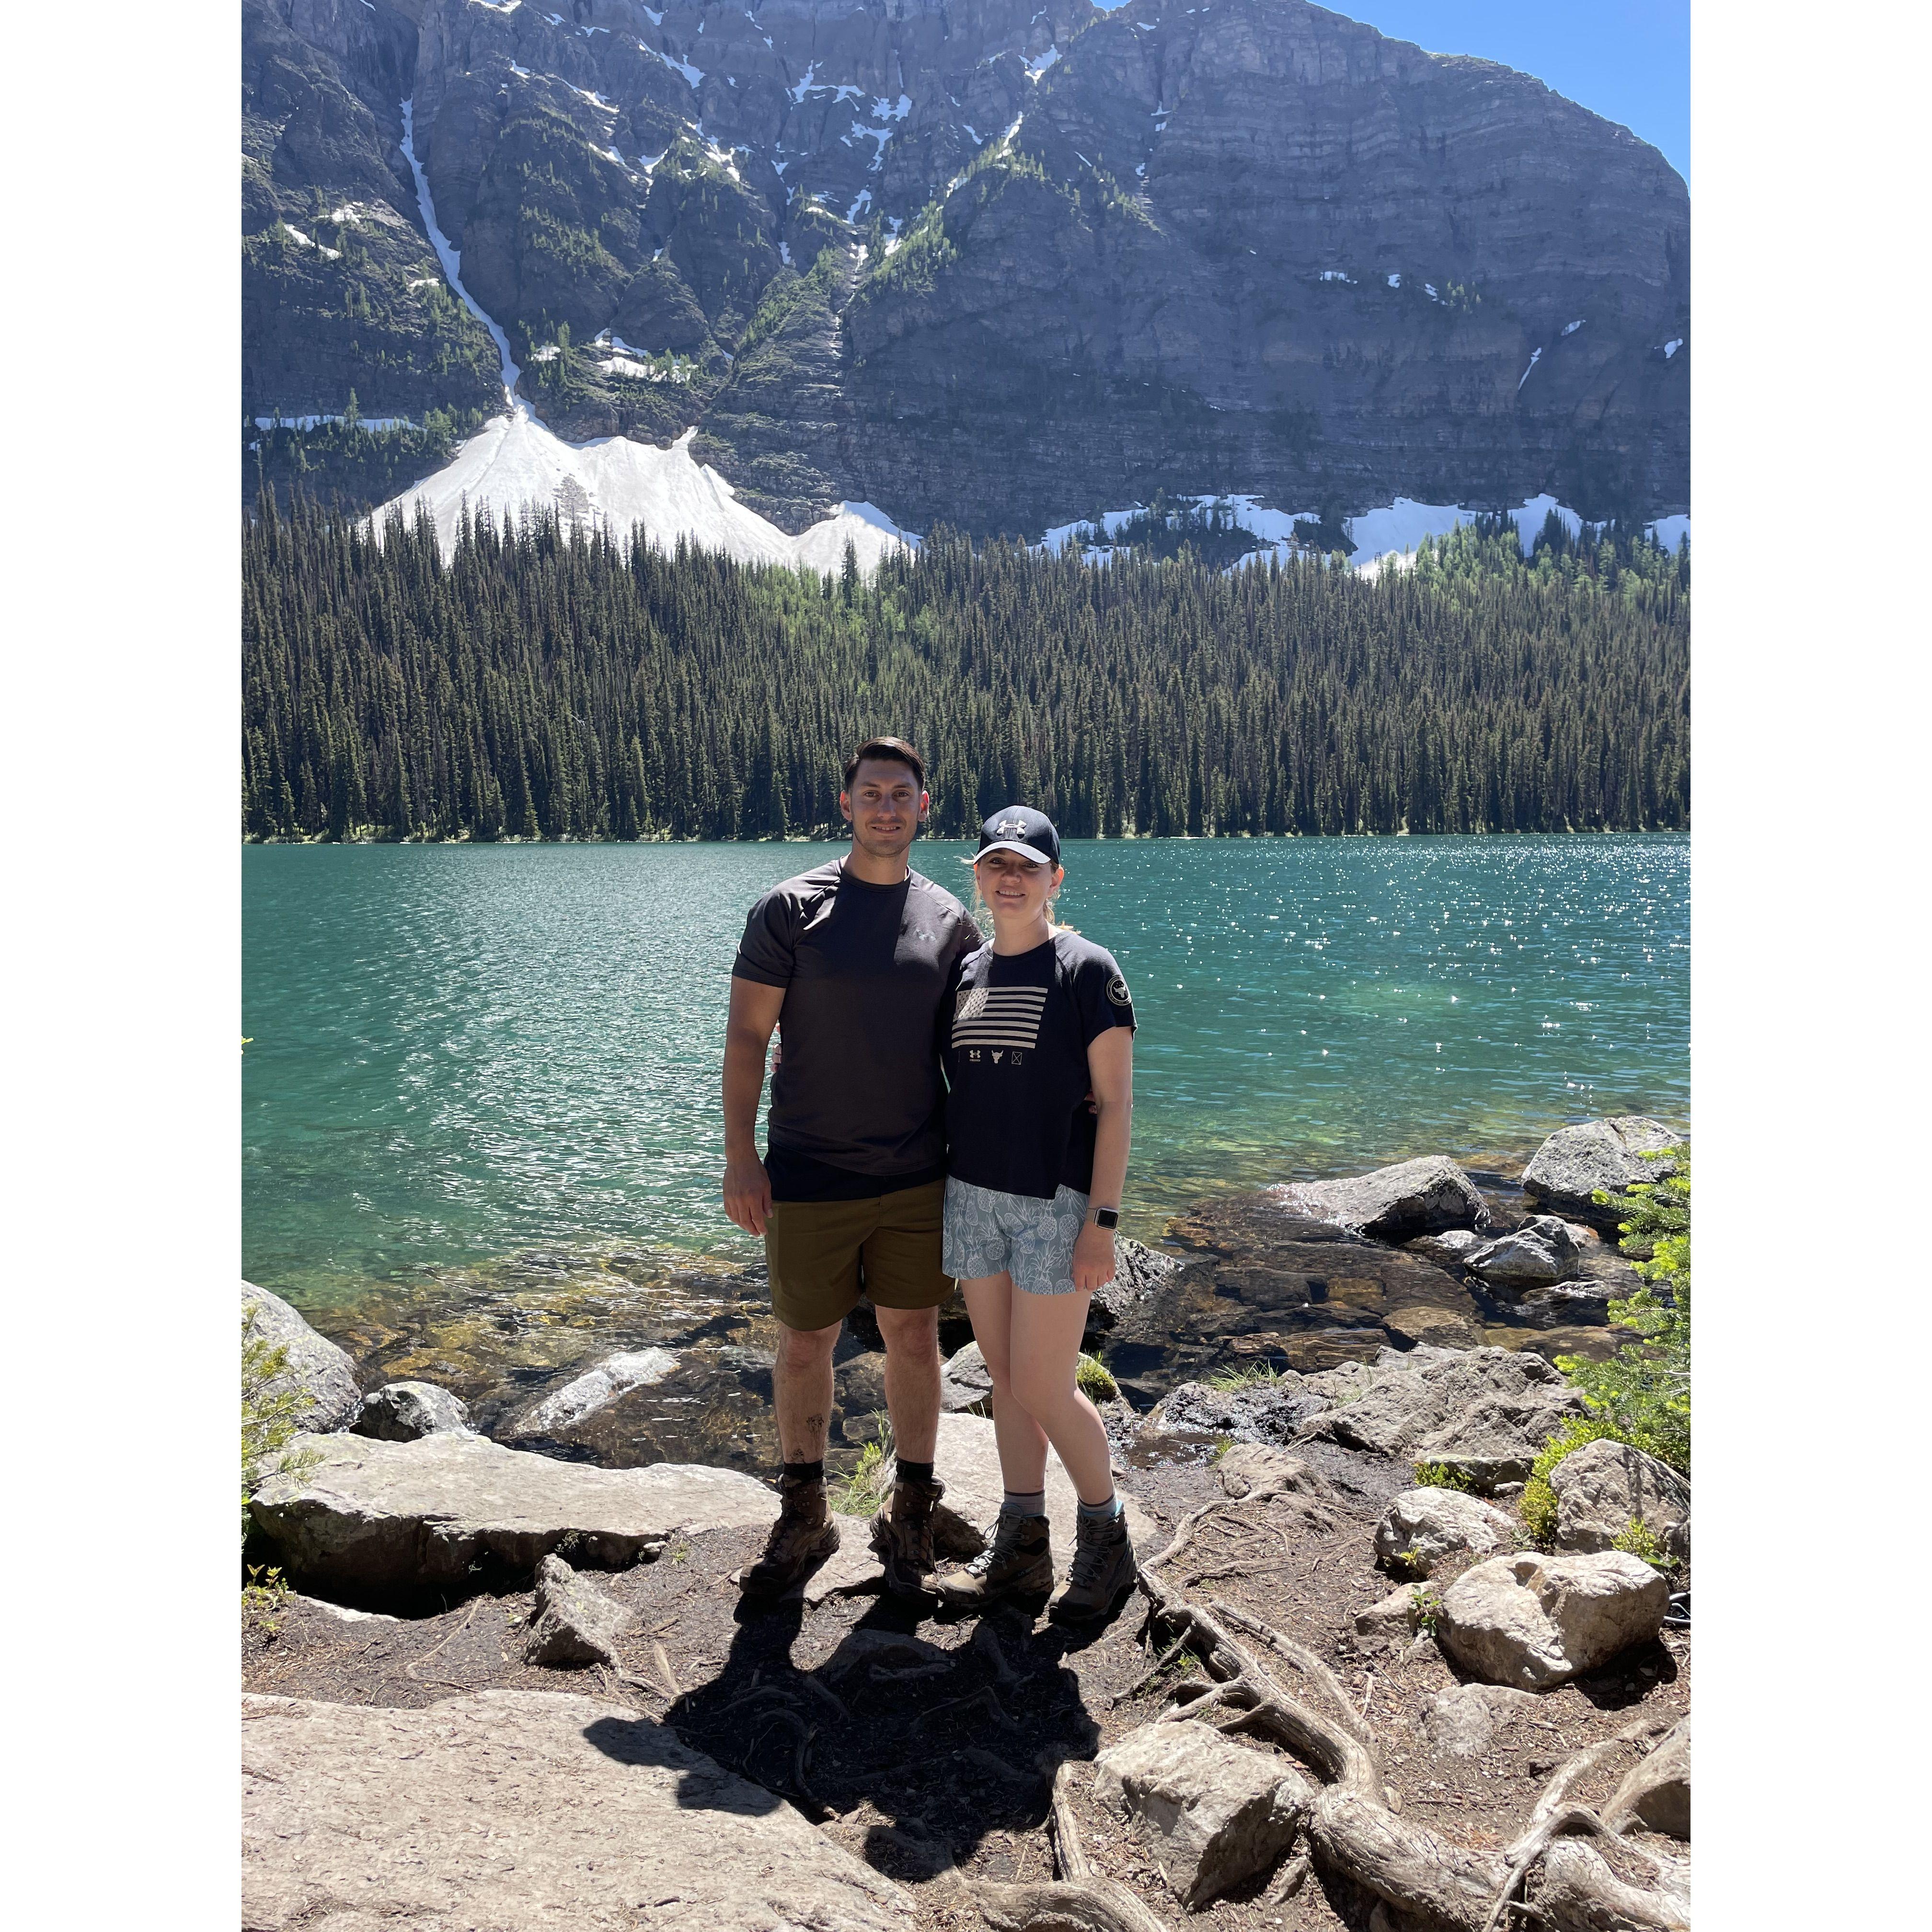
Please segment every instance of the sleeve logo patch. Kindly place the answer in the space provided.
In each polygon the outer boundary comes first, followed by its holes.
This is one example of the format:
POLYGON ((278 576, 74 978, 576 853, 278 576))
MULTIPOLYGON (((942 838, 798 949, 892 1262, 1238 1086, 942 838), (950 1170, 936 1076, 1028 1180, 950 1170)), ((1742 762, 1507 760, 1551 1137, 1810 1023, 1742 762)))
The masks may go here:
POLYGON ((1107 989, 1108 998, 1116 1005, 1124 1007, 1131 1006, 1131 997, 1124 978, 1116 975, 1109 982, 1107 989))

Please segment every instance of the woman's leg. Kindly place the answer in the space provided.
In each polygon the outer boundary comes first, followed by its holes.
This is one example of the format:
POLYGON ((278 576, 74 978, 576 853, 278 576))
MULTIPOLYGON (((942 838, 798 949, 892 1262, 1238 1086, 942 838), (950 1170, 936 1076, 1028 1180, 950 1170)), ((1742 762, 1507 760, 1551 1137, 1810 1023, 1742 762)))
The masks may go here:
POLYGON ((1093 1403, 1076 1386, 1076 1367, 1090 1296, 1076 1291, 1048 1295, 1014 1290, 1010 1295, 1008 1379, 1016 1402, 1049 1438, 1082 1502, 1093 1506, 1107 1502, 1113 1495, 1111 1454, 1104 1426, 1093 1403))
POLYGON ((1004 1485, 1008 1492, 1028 1495, 1043 1489, 1048 1440, 1040 1424, 1016 1399, 1010 1380, 1013 1354, 1011 1330, 1015 1303, 1037 1298, 1017 1294, 1008 1274, 961 1281, 959 1284, 992 1385, 994 1420, 1004 1485))

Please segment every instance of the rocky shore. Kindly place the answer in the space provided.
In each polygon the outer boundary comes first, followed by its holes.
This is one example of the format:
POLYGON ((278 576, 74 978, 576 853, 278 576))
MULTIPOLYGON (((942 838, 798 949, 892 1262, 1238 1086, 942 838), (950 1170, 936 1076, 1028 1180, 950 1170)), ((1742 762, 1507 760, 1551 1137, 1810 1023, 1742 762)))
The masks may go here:
MULTIPOLYGON (((1525 1522, 1524 1488, 1549 1440, 1587 1412, 1551 1358, 1612 1351, 1607 1303, 1636 1285, 1594 1192, 1657 1177, 1663 1124, 1620 1118, 1553 1134, 1519 1176, 1466 1172, 1442 1157, 1211 1203, 1174 1223, 1166 1251, 1125 1243, 1120 1279, 1096 1299, 1088 1342, 1117 1388, 1103 1406, 1146 1574, 1122 1612, 1100 1633, 1066 1631, 1007 1607, 981 1621, 921 1616, 882 1594, 854 1487, 840 1552, 776 1612, 741 1616, 734 1580, 776 1510, 766 1468, 769 1358, 757 1277, 614 1257, 590 1283, 562 1262, 514 1318, 484 1282, 428 1334, 364 1314, 353 1358, 272 1294, 244 1289, 303 1408, 303 1432, 250 1502, 244 1618, 246 1924, 578 1924, 705 1928, 1267 1927, 1688 1926, 1689 1481, 1621 1441, 1587 1440, 1538 1478, 1550 1504, 1525 1522)), ((983 1369, 950 1318, 939 1468, 948 1551, 976 1550, 1000 1494, 983 1369)), ((878 1430, 878 1339, 857 1321, 838 1362, 837 1436, 849 1463, 878 1430)), ((1054 1532, 1070 1546, 1072 1498, 1056 1462, 1048 1481, 1054 1532)))

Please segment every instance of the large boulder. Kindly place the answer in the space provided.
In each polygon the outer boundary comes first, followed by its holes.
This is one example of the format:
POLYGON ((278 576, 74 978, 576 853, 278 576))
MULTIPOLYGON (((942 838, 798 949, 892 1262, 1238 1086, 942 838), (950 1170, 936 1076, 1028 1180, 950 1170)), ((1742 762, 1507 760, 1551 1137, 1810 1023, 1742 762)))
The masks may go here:
POLYGON ((527 1574, 554 1550, 590 1568, 620 1568, 656 1552, 675 1534, 722 1528, 766 1528, 778 1512, 776 1495, 752 1477, 725 1469, 671 1464, 614 1471, 505 1448, 479 1436, 444 1432, 400 1444, 344 1435, 319 1439, 306 1468, 265 1483, 250 1503, 255 1526, 279 1549, 284 1566, 299 1578, 368 1589, 402 1590, 460 1580, 478 1563, 527 1574))
POLYGON ((1243 1746, 1201 1724, 1147 1724, 1098 1756, 1091 1791, 1096 1801, 1126 1816, 1143 1818, 1150 1827, 1153 1854, 1172 1888, 1188 1907, 1194 1910, 1275 1862, 1288 1847, 1312 1803, 1314 1791, 1292 1762, 1243 1746))
POLYGON ((652 1346, 612 1355, 580 1374, 536 1403, 519 1418, 513 1432, 521 1436, 556 1436, 634 1388, 659 1382, 674 1371, 678 1359, 669 1349, 652 1346))
POLYGON ((1336 1406, 1300 1426, 1299 1436, 1392 1456, 1404 1456, 1485 1397, 1519 1397, 1528 1390, 1568 1388, 1558 1371, 1538 1354, 1492 1347, 1455 1350, 1423 1346, 1403 1354, 1390 1349, 1375 1364, 1360 1366, 1345 1378, 1339 1370, 1307 1378, 1308 1383, 1334 1395, 1336 1406))
POLYGON ((1279 1445, 1292 1440, 1300 1424, 1332 1406, 1329 1397, 1307 1388, 1300 1376, 1289 1370, 1273 1380, 1251 1383, 1234 1388, 1216 1388, 1199 1381, 1182 1383, 1163 1397, 1147 1418, 1147 1428, 1166 1432, 1188 1430, 1230 1438, 1236 1442, 1279 1445))
POLYGON ((1483 1681, 1532 1690, 1544 1689, 1594 1669, 1634 1643, 1655 1637, 1670 1597, 1666 1580, 1646 1563, 1622 1552, 1587 1555, 1502 1556, 1474 1565, 1455 1580, 1442 1595, 1437 1618, 1437 1636, 1453 1660, 1483 1681))
POLYGON ((1518 1292, 1546 1287, 1574 1279, 1580 1272, 1580 1248, 1568 1224, 1553 1214, 1532 1216, 1518 1228, 1472 1249, 1463 1256, 1462 1264, 1491 1288, 1518 1292))
POLYGON ((620 1638, 638 1625, 635 1613, 598 1589, 554 1553, 544 1557, 538 1568, 532 1619, 524 1644, 524 1660, 532 1664, 569 1667, 616 1664, 616 1643, 620 1638))
POLYGON ((1691 1766, 1690 1762, 1690 1718, 1688 1714, 1664 1737, 1655 1750, 1627 1774, 1601 1812, 1605 1822, 1612 1832, 1622 1830, 1633 1820, 1651 1830, 1690 1841, 1691 1766))
POLYGON ((1599 1189, 1615 1194, 1636 1183, 1654 1181, 1675 1172, 1675 1162, 1646 1157, 1678 1142, 1682 1137, 1664 1123, 1647 1116, 1620 1116, 1597 1119, 1559 1130, 1547 1138, 1525 1170, 1521 1180, 1526 1193, 1546 1211, 1583 1220, 1597 1227, 1613 1229, 1621 1216, 1621 1209, 1598 1205, 1591 1197, 1599 1189))
POLYGON ((1394 1242, 1451 1228, 1478 1229, 1487 1226, 1490 1216, 1487 1205, 1466 1173, 1447 1156, 1434 1156, 1407 1161, 1354 1178, 1321 1182, 1283 1184, 1267 1191, 1286 1208, 1304 1217, 1340 1226, 1372 1238, 1394 1242))
POLYGON ((1536 1707, 1537 1700, 1531 1694, 1500 1685, 1475 1683, 1452 1686, 1437 1694, 1423 1708, 1422 1726, 1432 1747, 1438 1754, 1461 1757, 1480 1756, 1488 1750, 1498 1730, 1536 1707))
POLYGON ((362 1398, 350 1357, 313 1328, 289 1303, 270 1292, 244 1280, 241 1285, 242 1314, 254 1316, 251 1333, 286 1351, 286 1366, 266 1384, 266 1393, 273 1395, 292 1390, 301 1400, 296 1426, 306 1432, 325 1432, 343 1428, 356 1413, 362 1398))
POLYGON ((349 1427, 352 1433, 379 1440, 406 1442, 440 1432, 467 1432, 471 1426, 466 1405, 450 1390, 426 1382, 402 1381, 386 1384, 364 1395, 349 1427))
POLYGON ((1400 1562, 1414 1576, 1428 1577, 1447 1556, 1468 1551, 1482 1556, 1514 1546, 1516 1525, 1504 1511, 1471 1495, 1437 1487, 1420 1487, 1404 1492, 1392 1499, 1375 1531, 1375 1547, 1378 1559, 1384 1563, 1400 1562))
POLYGON ((303 1932, 325 1923, 344 1932, 447 1932, 447 1928, 563 1927, 602 1932, 647 1924, 658 1932, 774 1932, 784 1927, 838 1928, 840 1932, 913 1932, 917 1913, 905 1892, 828 1840, 787 1802, 725 1770, 664 1726, 619 1704, 556 1693, 494 1690, 410 1709, 244 1696, 242 1922, 254 1932, 303 1932))
POLYGON ((1416 1447, 1416 1457, 1460 1470, 1480 1492, 1492 1493, 1502 1484, 1525 1481, 1546 1439, 1570 1419, 1586 1414, 1588 1408, 1580 1393, 1569 1387, 1540 1384, 1528 1388, 1517 1396, 1486 1396, 1466 1406, 1450 1423, 1426 1436, 1416 1447))
POLYGON ((1549 1480, 1558 1504, 1555 1541, 1562 1550, 1588 1552, 1609 1550, 1634 1519, 1657 1537, 1671 1556, 1684 1561, 1690 1554, 1690 1486, 1688 1479, 1655 1458, 1627 1444, 1600 1438, 1573 1451, 1557 1464, 1549 1480))

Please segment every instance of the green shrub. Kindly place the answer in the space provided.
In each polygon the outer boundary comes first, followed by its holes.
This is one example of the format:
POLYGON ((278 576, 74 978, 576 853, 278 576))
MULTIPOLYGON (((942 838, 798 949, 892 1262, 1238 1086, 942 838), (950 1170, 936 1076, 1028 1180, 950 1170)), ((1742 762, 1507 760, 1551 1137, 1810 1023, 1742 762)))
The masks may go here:
POLYGON ((1558 1499, 1548 1478, 1563 1458, 1591 1442, 1602 1439, 1624 1441, 1627 1439, 1612 1424, 1592 1418, 1573 1418, 1546 1441, 1534 1460, 1520 1504, 1522 1520, 1532 1540, 1546 1547, 1554 1536, 1557 1524, 1558 1499))
POLYGON ((244 1313, 242 1323, 242 1529, 244 1540, 249 1526, 249 1502, 263 1480, 271 1474, 298 1474, 316 1459, 314 1450, 286 1454, 305 1406, 305 1397, 298 1388, 272 1386, 289 1366, 286 1346, 272 1343, 257 1330, 260 1308, 251 1307, 244 1313))
POLYGON ((1120 1392, 1115 1381, 1102 1363, 1095 1357, 1083 1353, 1078 1356, 1076 1367, 1076 1386, 1094 1402, 1110 1401, 1118 1398, 1120 1392))
POLYGON ((1418 1629, 1424 1634, 1434 1636, 1441 1611, 1441 1599, 1436 1590, 1419 1588, 1414 1593, 1414 1600, 1418 1629))
POLYGON ((1677 1559, 1669 1553, 1660 1539, 1639 1518, 1633 1517, 1612 1544, 1612 1549, 1634 1555, 1658 1570, 1667 1573, 1678 1568, 1677 1559))
POLYGON ((878 1438, 863 1444, 850 1474, 830 1493, 830 1507, 836 1513, 868 1517, 884 1505, 891 1490, 892 1479, 891 1431, 888 1418, 876 1412, 873 1419, 880 1426, 878 1438))
POLYGON ((1600 1205, 1622 1204, 1628 1216, 1619 1223, 1621 1248, 1635 1259, 1643 1285, 1636 1292, 1610 1304, 1612 1322, 1635 1331, 1640 1340, 1602 1364, 1558 1357, 1556 1365, 1582 1393, 1592 1410, 1613 1425, 1617 1436, 1688 1474, 1690 1467, 1690 1168, 1688 1149, 1680 1145, 1663 1150, 1678 1162, 1676 1173, 1653 1184, 1637 1184, 1616 1198, 1600 1190, 1592 1198, 1600 1205))
POLYGON ((1400 1580, 1416 1581, 1420 1579, 1425 1573, 1422 1562, 1413 1549, 1393 1552, 1384 1561, 1389 1573, 1400 1580))
POLYGON ((244 1624, 253 1628, 271 1639, 280 1632, 281 1613, 294 1594, 286 1580, 280 1567, 254 1564, 247 1567, 248 1580, 242 1589, 242 1606, 244 1624))
POLYGON ((1466 1492, 1473 1490, 1473 1480, 1467 1471, 1457 1466, 1436 1462, 1424 1461, 1415 1463, 1413 1468, 1414 1480, 1418 1487, 1432 1487, 1466 1492))

